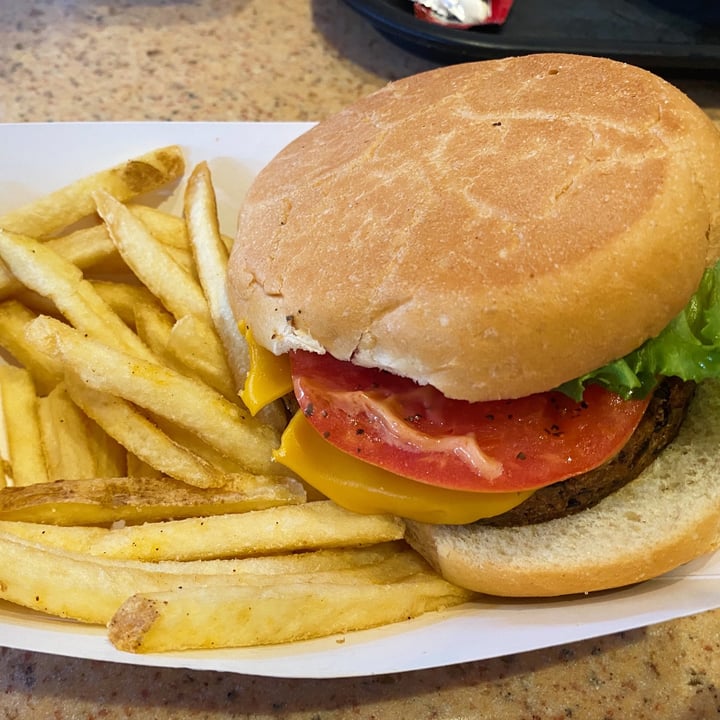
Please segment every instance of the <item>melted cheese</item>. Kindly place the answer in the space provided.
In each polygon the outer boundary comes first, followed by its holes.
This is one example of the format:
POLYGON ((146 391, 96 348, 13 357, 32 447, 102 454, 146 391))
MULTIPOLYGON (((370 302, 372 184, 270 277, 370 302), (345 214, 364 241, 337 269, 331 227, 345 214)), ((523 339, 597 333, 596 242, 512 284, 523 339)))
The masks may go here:
POLYGON ((293 391, 289 359, 287 355, 277 356, 255 342, 251 330, 246 330, 244 334, 248 345, 249 357, 249 369, 244 386, 240 394, 241 399, 250 412, 254 415, 265 406, 293 391))

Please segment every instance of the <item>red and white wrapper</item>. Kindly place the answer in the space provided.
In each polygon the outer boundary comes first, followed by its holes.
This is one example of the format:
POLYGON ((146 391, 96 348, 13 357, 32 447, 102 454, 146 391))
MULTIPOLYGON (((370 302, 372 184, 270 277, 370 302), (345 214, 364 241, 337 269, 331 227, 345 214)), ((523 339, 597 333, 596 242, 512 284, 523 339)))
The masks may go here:
POLYGON ((497 25, 504 24, 514 0, 414 0, 414 13, 416 17, 434 23, 462 29, 483 25, 497 25))

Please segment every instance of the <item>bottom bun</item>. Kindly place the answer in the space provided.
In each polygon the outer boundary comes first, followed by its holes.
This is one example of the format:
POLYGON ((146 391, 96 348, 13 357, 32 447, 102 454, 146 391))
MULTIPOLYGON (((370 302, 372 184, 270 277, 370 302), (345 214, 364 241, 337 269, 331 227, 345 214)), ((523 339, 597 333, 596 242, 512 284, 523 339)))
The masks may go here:
POLYGON ((509 527, 431 525, 407 520, 407 539, 446 579, 460 586, 491 595, 514 597, 540 597, 583 593, 628 585, 655 577, 720 546, 720 382, 707 381, 701 384, 678 436, 645 471, 632 481, 591 508, 574 515, 532 525, 509 527))

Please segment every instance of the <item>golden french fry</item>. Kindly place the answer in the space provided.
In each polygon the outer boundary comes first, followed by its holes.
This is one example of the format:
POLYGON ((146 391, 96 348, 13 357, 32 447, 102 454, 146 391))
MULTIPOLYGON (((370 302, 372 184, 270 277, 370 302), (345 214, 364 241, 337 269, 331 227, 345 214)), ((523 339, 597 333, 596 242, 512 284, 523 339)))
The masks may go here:
POLYGON ((96 467, 92 449, 87 440, 89 423, 87 418, 71 400, 63 383, 52 389, 51 394, 38 399, 38 411, 43 445, 49 480, 87 478, 96 476, 96 467))
POLYGON ((62 318, 62 314, 58 309, 50 298, 42 296, 34 291, 24 287, 14 293, 13 298, 25 306, 35 314, 47 315, 58 318, 62 318))
POLYGON ((7 435, 11 473, 14 485, 28 485, 47 482, 48 478, 47 469, 44 457, 38 414, 37 399, 32 379, 27 370, 9 365, 0 365, 0 391, 7 435))
MULTIPOLYGON (((146 561, 210 559, 254 556, 330 548, 371 545, 402 539, 404 526, 401 521, 391 516, 377 515, 359 515, 345 511, 327 500, 308 503, 286 503, 246 512, 228 511, 204 517, 198 512, 192 516, 166 522, 138 524, 109 531, 101 538, 95 540, 92 553, 112 558, 129 558, 146 561)), ((2 493, 0 493, 0 519, 6 519, 6 514, 2 507, 2 493)))
POLYGON ((13 300, 8 300, 0 304, 0 346, 10 353, 31 374, 37 392, 43 395, 48 393, 62 380, 63 374, 61 364, 55 360, 40 352, 25 339, 25 329, 30 322, 35 319, 37 315, 20 302, 13 300))
POLYGON ((44 450, 50 480, 108 477, 123 477, 127 471, 126 458, 127 454, 124 448, 106 433, 92 420, 70 399, 65 384, 60 384, 49 395, 38 400, 40 422, 44 450))
MULTIPOLYGON (((8 533, 28 541, 40 543, 54 549, 116 560, 133 560, 149 562, 170 561, 177 562, 208 561, 201 558, 179 558, 174 555, 166 556, 162 554, 149 561, 144 552, 137 552, 131 544, 124 541, 118 544, 113 540, 116 535, 125 535, 130 528, 136 526, 107 528, 90 525, 59 525, 36 522, 0 519, 0 533, 8 533)), ((408 548, 402 540, 392 540, 371 545, 338 547, 236 558, 241 560, 245 572, 259 574, 290 574, 324 572, 356 568, 377 564, 408 548)), ((234 557, 223 553, 219 559, 234 557)))
POLYGON ((135 306, 140 305, 160 305, 149 290, 143 286, 126 282, 92 280, 92 284, 96 292, 111 309, 130 327, 135 327, 135 306))
POLYGON ((195 167, 185 189, 183 219, 127 200, 182 172, 182 153, 173 146, 85 179, 0 218, 0 281, 0 319, 0 347, 26 368, 0 367, 0 454, 10 487, 0 487, 0 598, 57 616, 110 625, 110 638, 122 649, 138 651, 286 642, 383 624, 465 601, 470 595, 440 579, 403 540, 404 524, 397 517, 353 514, 309 492, 271 458, 287 417, 279 401, 251 417, 237 397, 248 367, 248 349, 230 308, 224 281, 232 240, 220 232, 211 174, 206 162, 195 167), (56 481, 22 485, 41 476, 56 481), (96 210, 103 222, 89 225, 96 210), (72 225, 84 217, 81 230, 72 225))
POLYGON ((193 317, 196 326, 206 325, 202 333, 204 343, 217 369, 215 374, 228 377, 230 373, 222 346, 213 326, 206 299, 198 282, 192 275, 175 262, 168 250, 154 238, 148 229, 128 208, 106 193, 98 193, 96 197, 98 212, 104 220, 111 236, 122 257, 135 274, 173 315, 178 321, 187 316, 193 317))
POLYGON ((186 224, 182 218, 150 206, 133 203, 126 203, 127 207, 138 220, 143 224, 156 240, 163 244, 166 248, 171 247, 186 251, 190 259, 191 256, 186 224))
POLYGON ((127 273, 127 268, 122 262, 116 249, 110 238, 106 228, 102 223, 89 227, 80 229, 62 236, 48 240, 46 244, 65 259, 85 271, 101 263, 104 267, 110 266, 117 270, 123 270, 127 273))
POLYGON ((305 494, 301 484, 290 478, 244 475, 228 476, 225 487, 213 489, 196 488, 166 477, 154 478, 129 477, 113 478, 91 478, 30 485, 23 487, 8 487, 0 489, 0 520, 6 520, 65 525, 100 525, 123 521, 127 523, 147 523, 174 518, 200 517, 231 513, 243 513, 253 510, 305 502, 305 494))
MULTIPOLYGON (((333 570, 279 574, 267 557, 259 568, 256 559, 149 563, 115 560, 66 551, 28 540, 11 533, 0 532, 0 553, 4 560, 0 567, 0 597, 24 606, 60 617, 72 618, 94 624, 106 624, 127 597, 140 593, 170 592, 171 596, 181 588, 201 588, 246 587, 250 595, 262 595, 266 588, 283 587, 288 580, 298 586, 317 586, 322 594, 329 587, 388 587, 381 584, 388 578, 392 581, 424 574, 416 567, 422 562, 408 550, 394 554, 383 560, 333 570)), ((445 594, 457 596, 461 592, 449 586, 445 594)), ((281 560, 279 565, 288 567, 287 560, 281 560)))
POLYGON ((205 321, 196 316, 188 315, 177 320, 173 326, 167 341, 166 352, 172 358, 172 366, 181 365, 188 369, 193 376, 197 377, 232 401, 237 401, 237 391, 228 368, 226 357, 214 331, 205 321))
POLYGON ((40 238, 50 235, 94 213, 95 207, 92 193, 100 189, 110 192, 121 201, 126 201, 161 187, 179 178, 184 171, 185 164, 181 148, 176 145, 157 149, 78 180, 56 191, 35 200, 16 210, 0 215, 0 228, 19 234, 40 238))
POLYGON ((111 237, 122 257, 135 274, 177 319, 187 314, 201 316, 208 313, 207 304, 197 281, 174 261, 161 243, 157 241, 139 219, 123 204, 107 193, 99 192, 95 195, 98 212, 105 222, 111 237))
MULTIPOLYGON (((46 245, 69 262, 84 270, 99 263, 105 263, 109 264, 114 256, 116 267, 119 260, 119 256, 115 247, 110 238, 104 225, 98 225, 87 228, 83 228, 67 235, 49 240, 46 245)), ((22 287, 22 283, 14 276, 6 266, 0 264, 0 299, 7 297, 16 292, 22 287)))
POLYGON ((146 563, 105 560, 50 548, 42 544, 29 542, 11 534, 1 533, 0 538, 0 555, 4 559, 0 566, 0 598, 59 617, 70 618, 93 624, 106 624, 124 599, 134 592, 168 590, 200 582, 207 587, 237 582, 237 566, 233 561, 220 561, 213 563, 146 563))
POLYGON ((152 355, 149 350, 100 297, 90 283, 84 279, 81 271, 44 244, 33 239, 0 230, 0 256, 17 278, 27 287, 51 299, 67 319, 77 328, 113 346, 127 351, 139 357, 151 359, 152 355))
POLYGON ((176 442, 217 468, 228 474, 247 472, 246 466, 236 458, 228 457, 196 435, 190 430, 181 427, 159 416, 154 416, 155 421, 160 429, 176 442))
POLYGON ((114 349, 87 337, 82 333, 54 319, 40 316, 27 327, 26 338, 39 349, 60 360, 76 373, 88 387, 123 398, 190 431, 228 457, 242 463, 249 471, 261 474, 277 474, 282 471, 272 460, 272 451, 278 444, 278 432, 255 419, 212 389, 200 382, 156 363, 145 361, 114 349))
MULTIPOLYGON (((131 211, 150 231, 152 235, 166 247, 183 251, 183 255, 189 259, 188 266, 194 274, 194 262, 189 241, 186 222, 181 218, 150 206, 131 203, 125 203, 131 211)), ((233 240, 222 233, 221 239, 228 252, 232 246, 233 240)))
POLYGON ((209 168, 206 163, 200 163, 192 172, 186 187, 184 202, 184 212, 187 224, 188 234, 197 267, 198 277, 206 297, 213 322, 225 349, 237 393, 243 386, 249 366, 247 343, 239 331, 237 323, 230 306, 226 284, 228 253, 221 235, 218 221, 216 200, 209 168))
POLYGON ((116 478, 125 476, 127 472, 127 450, 94 421, 87 417, 87 428, 86 441, 90 448, 95 464, 94 477, 116 478))
MULTIPOLYGON (((153 295, 145 300, 138 299, 133 308, 134 325, 139 336, 152 351, 155 356, 168 364, 172 364, 176 359, 168 354, 167 347, 175 320, 171 313, 170 314, 153 295)), ((179 369, 174 364, 173 369, 179 369)))
POLYGON ((138 458, 132 453, 128 452, 126 455, 127 476, 131 477, 154 478, 160 478, 164 475, 159 471, 138 458))
POLYGON ((253 646, 298 641, 398 622, 465 602, 472 594, 452 585, 431 572, 420 571, 406 577, 389 576, 384 584, 340 575, 329 582, 299 582, 291 576, 276 585, 256 587, 248 585, 184 586, 171 592, 141 593, 130 597, 115 614, 108 626, 109 639, 118 649, 141 653, 188 649, 253 646))
POLYGON ((121 398, 90 388, 69 372, 66 379, 69 393, 75 403, 107 433, 136 457, 165 474, 176 479, 198 487, 220 487, 225 481, 224 473, 179 444, 175 442, 144 416, 129 402, 121 398))

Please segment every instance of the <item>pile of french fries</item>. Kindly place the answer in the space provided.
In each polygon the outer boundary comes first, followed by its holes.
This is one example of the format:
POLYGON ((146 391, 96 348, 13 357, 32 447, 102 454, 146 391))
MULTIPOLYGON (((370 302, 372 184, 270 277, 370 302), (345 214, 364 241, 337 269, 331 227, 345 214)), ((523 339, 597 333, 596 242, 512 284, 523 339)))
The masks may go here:
POLYGON ((146 652, 283 643, 387 624, 464 602, 469 594, 439 578, 403 541, 403 524, 397 517, 352 514, 311 492, 271 459, 287 417, 280 401, 253 418, 237 397, 247 372, 248 352, 228 302, 224 277, 231 241, 219 229, 214 186, 207 163, 199 163, 186 178, 182 149, 164 147, 79 180, 0 217, 0 455, 0 598, 58 617, 107 626, 110 640, 121 651, 146 652), (183 217, 174 217, 142 198, 162 188, 182 195, 183 217))

